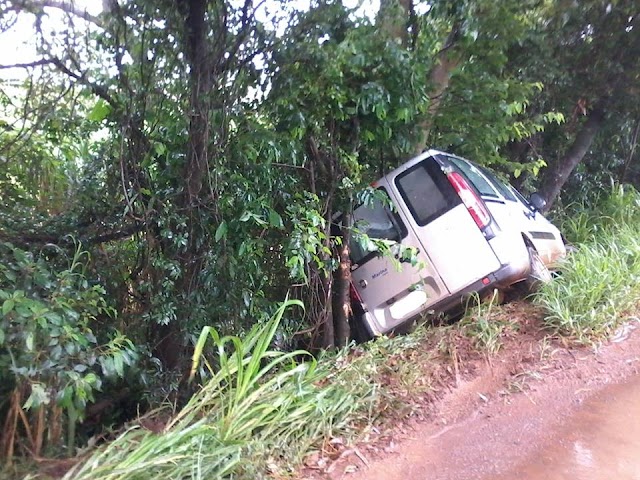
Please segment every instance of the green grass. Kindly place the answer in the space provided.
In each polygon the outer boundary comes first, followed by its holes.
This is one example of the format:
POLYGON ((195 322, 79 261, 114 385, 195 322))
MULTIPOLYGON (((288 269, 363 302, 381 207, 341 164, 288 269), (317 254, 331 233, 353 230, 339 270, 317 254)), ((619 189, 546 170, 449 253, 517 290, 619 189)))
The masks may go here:
POLYGON ((612 185, 610 192, 606 195, 595 198, 590 204, 582 203, 575 203, 570 205, 556 217, 565 236, 571 243, 580 244, 598 242, 601 236, 611 230, 624 226, 632 227, 640 224, 640 193, 630 185, 612 185))
POLYGON ((497 354, 502 345, 502 338, 507 333, 517 330, 517 322, 505 320, 500 314, 502 309, 497 303, 498 299, 498 292, 495 290, 493 296, 483 301, 476 295, 470 298, 470 302, 463 317, 457 325, 464 335, 471 339, 476 349, 491 355, 497 354))
POLYGON ((265 478, 271 473, 286 474, 310 452, 318 450, 322 456, 324 442, 337 437, 346 443, 358 438, 390 411, 397 415, 409 415, 419 407, 419 397, 432 388, 428 371, 417 369, 416 365, 428 364, 437 353, 424 349, 425 331, 392 339, 384 337, 365 345, 349 347, 335 353, 327 353, 316 360, 305 351, 281 352, 268 349, 286 307, 300 303, 290 301, 285 303, 272 320, 253 329, 246 338, 220 337, 213 328, 204 329, 196 346, 192 373, 204 370, 206 379, 184 408, 172 417, 161 433, 155 433, 138 426, 132 427, 107 444, 99 448, 65 475, 67 480, 172 479, 204 479, 221 478, 248 479, 265 478), (212 350, 214 355, 206 358, 203 352, 212 350))
POLYGON ((563 262, 561 276, 552 282, 542 286, 534 300, 546 309, 545 325, 555 333, 574 338, 580 343, 586 343, 609 335, 624 320, 640 299, 640 228, 627 226, 614 229, 609 229, 600 234, 597 240, 580 245, 577 251, 563 262))
POLYGON ((268 350, 285 308, 298 302, 289 301, 285 303, 271 321, 256 327, 242 340, 236 337, 221 337, 211 327, 203 330, 194 355, 194 373, 201 364, 206 365, 207 378, 182 410, 169 421, 160 435, 138 427, 131 428, 70 471, 65 478, 100 480, 164 478, 168 479, 257 478, 266 475, 265 466, 272 455, 281 463, 295 462, 319 439, 342 434, 352 428, 355 411, 365 412, 364 417, 376 398, 374 386, 364 383, 328 382, 329 377, 337 375, 327 362, 319 363, 305 351, 281 352, 268 350), (214 358, 206 360, 202 354, 208 341, 213 343, 214 358))
POLYGON ((575 339, 579 343, 587 344, 610 335, 617 326, 626 319, 632 310, 639 304, 640 296, 640 194, 628 186, 618 186, 613 188, 610 195, 602 199, 596 207, 577 210, 562 224, 568 237, 577 241, 577 250, 564 261, 561 267, 562 275, 552 282, 543 286, 535 296, 535 301, 544 307, 547 313, 544 324, 556 334, 575 339))

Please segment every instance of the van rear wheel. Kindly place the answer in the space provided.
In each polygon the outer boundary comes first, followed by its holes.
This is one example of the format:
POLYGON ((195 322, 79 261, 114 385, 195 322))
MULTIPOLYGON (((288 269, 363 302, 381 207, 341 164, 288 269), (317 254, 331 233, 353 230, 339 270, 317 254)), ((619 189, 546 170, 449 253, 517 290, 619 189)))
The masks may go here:
POLYGON ((536 249, 532 245, 527 245, 530 264, 530 270, 526 280, 526 284, 529 290, 533 292, 539 288, 542 284, 550 282, 553 278, 551 273, 540 257, 536 249))
POLYGON ((359 303, 352 302, 351 307, 351 314, 349 318, 349 322, 351 334, 351 339, 358 343, 358 344, 363 343, 373 338, 365 325, 364 315, 364 311, 359 303))

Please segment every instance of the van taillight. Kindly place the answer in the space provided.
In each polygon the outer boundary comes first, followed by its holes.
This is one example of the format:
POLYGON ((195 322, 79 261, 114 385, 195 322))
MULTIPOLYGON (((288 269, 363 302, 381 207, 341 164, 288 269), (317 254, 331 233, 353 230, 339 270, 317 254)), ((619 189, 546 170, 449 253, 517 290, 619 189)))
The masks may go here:
POLYGON ((466 180, 457 172, 452 172, 447 175, 449 181, 457 193, 468 210, 473 219, 479 228, 483 229, 489 225, 491 221, 490 215, 486 207, 474 190, 472 190, 466 180))
POLYGON ((362 304, 362 299, 359 293, 353 284, 354 283, 350 283, 350 297, 352 300, 356 300, 360 303, 362 304))

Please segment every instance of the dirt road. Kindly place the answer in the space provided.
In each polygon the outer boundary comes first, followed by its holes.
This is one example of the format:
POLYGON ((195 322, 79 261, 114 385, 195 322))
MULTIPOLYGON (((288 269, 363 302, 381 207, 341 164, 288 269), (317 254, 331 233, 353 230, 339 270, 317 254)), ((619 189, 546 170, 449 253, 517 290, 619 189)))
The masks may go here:
POLYGON ((322 472, 310 473, 309 478, 364 480, 405 480, 572 479, 593 480, 597 479, 640 480, 640 332, 637 321, 630 321, 612 340, 596 348, 569 349, 530 339, 507 342, 502 352, 494 358, 479 360, 469 375, 452 385, 449 392, 431 405, 425 420, 406 420, 391 432, 382 433, 375 441, 354 446, 322 472))

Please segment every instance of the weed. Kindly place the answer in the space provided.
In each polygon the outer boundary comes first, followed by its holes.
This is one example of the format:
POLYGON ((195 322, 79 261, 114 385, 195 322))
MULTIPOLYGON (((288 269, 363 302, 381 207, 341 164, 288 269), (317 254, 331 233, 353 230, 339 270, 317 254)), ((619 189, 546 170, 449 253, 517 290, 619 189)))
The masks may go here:
POLYGON ((70 471, 66 478, 88 479, 189 478, 256 478, 265 474, 264 466, 269 455, 279 451, 291 461, 297 461, 313 442, 339 434, 349 429, 349 421, 357 416, 354 411, 371 411, 368 404, 376 398, 372 386, 363 382, 355 384, 341 381, 326 382, 329 377, 336 374, 326 362, 319 363, 302 351, 286 353, 268 350, 286 307, 299 302, 289 301, 284 304, 270 321, 253 329, 244 340, 234 337, 220 337, 214 329, 204 329, 196 346, 193 372, 203 362, 207 366, 208 378, 183 409, 158 434, 139 428, 131 428, 70 471), (214 342, 215 361, 206 362, 202 354, 207 341, 214 342), (305 356, 308 360, 299 364, 295 359, 305 356))
POLYGON ((563 263, 561 276, 554 281, 542 286, 535 296, 535 301, 546 309, 545 325, 555 333, 574 338, 578 343, 585 344, 610 334, 624 318, 629 309, 636 305, 640 297, 640 230, 635 226, 622 226, 616 229, 609 229, 601 233, 597 241, 584 244, 563 263))
POLYGON ((496 289, 490 299, 483 302, 478 295, 472 297, 473 306, 468 307, 466 313, 460 321, 459 326, 465 334, 467 336, 472 339, 476 348, 491 355, 496 354, 500 349, 502 344, 501 337, 509 330, 513 330, 515 327, 514 323, 504 319, 497 315, 500 309, 497 304, 498 292, 496 289))

